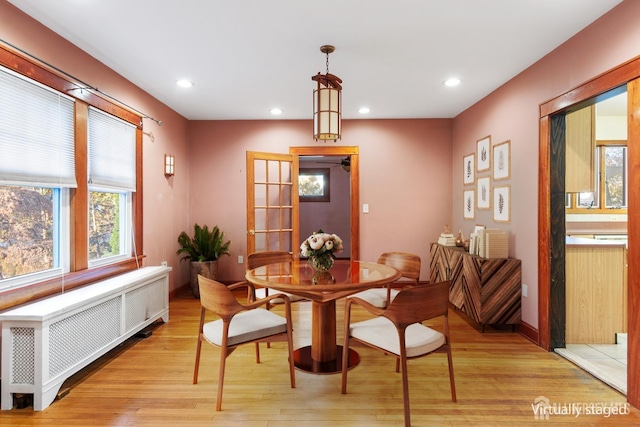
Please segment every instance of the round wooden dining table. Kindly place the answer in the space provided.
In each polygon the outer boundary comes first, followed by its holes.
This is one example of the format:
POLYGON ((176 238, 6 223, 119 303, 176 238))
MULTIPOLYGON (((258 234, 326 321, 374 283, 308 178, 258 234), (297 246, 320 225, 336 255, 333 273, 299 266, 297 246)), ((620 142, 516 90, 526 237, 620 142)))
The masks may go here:
MULTIPOLYGON (((337 345, 336 334, 336 300, 369 288, 382 287, 399 279, 402 275, 399 271, 391 267, 371 262, 343 260, 336 260, 333 267, 328 271, 316 272, 307 264, 306 260, 296 260, 292 263, 272 264, 247 271, 246 279, 255 285, 269 288, 306 298, 312 301, 312 338, 311 345, 294 350, 294 365, 300 370, 312 373, 323 374, 340 372, 342 364, 342 346, 337 345)), ((359 364, 359 355, 355 350, 349 349, 349 368, 359 364)))

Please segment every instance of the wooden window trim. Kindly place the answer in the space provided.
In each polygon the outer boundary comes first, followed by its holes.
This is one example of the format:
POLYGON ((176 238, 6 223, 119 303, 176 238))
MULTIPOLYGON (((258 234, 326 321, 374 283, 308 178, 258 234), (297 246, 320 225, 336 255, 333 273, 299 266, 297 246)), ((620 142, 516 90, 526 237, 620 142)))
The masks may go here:
POLYGON ((67 291, 103 279, 134 270, 139 267, 144 257, 142 235, 143 226, 142 149, 142 119, 140 115, 117 103, 87 89, 80 90, 81 85, 46 65, 38 62, 7 45, 0 44, 0 65, 12 70, 40 83, 66 94, 76 99, 75 138, 76 148, 76 179, 79 187, 71 190, 70 205, 71 212, 70 225, 70 272, 62 276, 18 288, 0 292, 0 310, 58 293, 63 289, 67 291), (92 106, 111 114, 136 126, 136 191, 132 195, 132 210, 134 233, 134 246, 136 252, 127 260, 88 269, 88 214, 87 210, 88 198, 87 173, 87 116, 88 106, 92 106))

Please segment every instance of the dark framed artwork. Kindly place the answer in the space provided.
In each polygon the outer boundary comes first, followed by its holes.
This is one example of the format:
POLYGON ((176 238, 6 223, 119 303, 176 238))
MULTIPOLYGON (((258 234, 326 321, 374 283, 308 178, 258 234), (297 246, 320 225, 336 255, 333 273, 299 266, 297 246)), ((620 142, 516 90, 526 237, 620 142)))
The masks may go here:
POLYGON ((330 168, 300 168, 298 176, 298 184, 299 202, 330 202, 330 168))

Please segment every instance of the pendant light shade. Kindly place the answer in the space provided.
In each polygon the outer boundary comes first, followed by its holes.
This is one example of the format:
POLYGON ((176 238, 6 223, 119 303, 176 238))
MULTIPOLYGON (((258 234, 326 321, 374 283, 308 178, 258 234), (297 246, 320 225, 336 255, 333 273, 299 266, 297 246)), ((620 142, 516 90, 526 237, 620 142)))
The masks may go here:
POLYGON ((325 45, 320 48, 321 52, 325 53, 327 66, 326 74, 319 73, 311 78, 317 82, 317 87, 313 93, 313 114, 314 140, 333 140, 334 142, 341 138, 341 109, 342 103, 341 92, 342 88, 341 86, 342 80, 338 77, 329 73, 328 66, 328 54, 334 51, 334 46, 325 45))

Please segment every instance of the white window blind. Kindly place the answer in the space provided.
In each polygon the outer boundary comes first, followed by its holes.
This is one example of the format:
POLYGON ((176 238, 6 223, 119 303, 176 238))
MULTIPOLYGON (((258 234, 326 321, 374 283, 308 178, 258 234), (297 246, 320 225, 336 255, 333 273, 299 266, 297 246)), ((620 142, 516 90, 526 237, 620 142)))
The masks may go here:
POLYGON ((74 100, 70 98, 23 77, 5 68, 0 67, 0 184, 13 185, 53 187, 76 187, 74 151, 74 100))
POLYGON ((88 142, 89 162, 88 175, 90 188, 97 189, 136 191, 136 130, 135 126, 94 108, 89 108, 88 117, 88 142))

